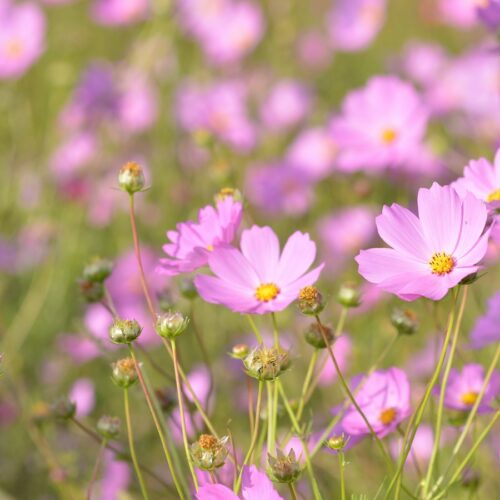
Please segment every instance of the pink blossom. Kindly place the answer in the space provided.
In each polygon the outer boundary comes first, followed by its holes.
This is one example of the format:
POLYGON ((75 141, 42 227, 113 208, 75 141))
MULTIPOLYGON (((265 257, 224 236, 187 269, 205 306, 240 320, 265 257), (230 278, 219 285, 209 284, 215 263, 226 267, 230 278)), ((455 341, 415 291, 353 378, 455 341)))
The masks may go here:
POLYGON ((218 202, 216 208, 209 205, 199 211, 198 222, 188 222, 177 224, 177 231, 168 231, 167 236, 171 242, 163 246, 163 250, 169 257, 160 259, 159 274, 174 275, 191 272, 207 264, 211 252, 219 246, 229 244, 233 241, 242 217, 242 206, 240 202, 235 202, 232 197, 228 197, 218 202))
POLYGON ((58 147, 54 153, 50 161, 50 167, 58 184, 63 185, 69 180, 73 179, 87 166, 97 158, 97 144, 95 136, 91 133, 83 132, 78 132, 66 138, 58 147))
MULTIPOLYGON (((423 424, 418 427, 410 452, 407 459, 407 463, 411 464, 415 464, 421 468, 423 468, 428 462, 432 454, 434 442, 434 434, 431 426, 423 424)), ((390 450, 392 455, 395 459, 399 458, 402 445, 402 438, 401 437, 391 441, 390 446, 390 450)))
POLYGON ((95 389, 92 380, 85 378, 80 378, 75 381, 69 393, 69 399, 76 404, 76 413, 77 417, 85 417, 92 411, 95 405, 95 389))
POLYGON ((271 228, 254 226, 250 229, 243 231, 240 244, 241 250, 231 247, 218 247, 210 254, 208 262, 211 270, 216 276, 200 275, 196 276, 195 283, 199 293, 206 302, 223 305, 236 312, 260 314, 284 310, 291 302, 297 299, 300 289, 316 282, 323 267, 323 263, 307 273, 316 256, 316 244, 310 240, 309 235, 296 231, 288 240, 280 255, 279 240, 271 228))
MULTIPOLYGON (((352 341, 348 335, 344 334, 337 338, 332 348, 338 363, 341 371, 344 372, 347 368, 352 351, 352 341)), ((327 386, 333 383, 337 378, 337 372, 330 357, 327 355, 326 363, 321 371, 318 379, 321 386, 327 386)))
POLYGON ((477 320, 470 334, 470 343, 473 348, 478 349, 500 341, 500 292, 496 292, 488 301, 488 305, 486 313, 477 320))
POLYGON ((92 18, 99 24, 110 26, 128 25, 146 19, 150 10, 150 0, 94 0, 91 10, 92 18))
POLYGON ((428 43, 416 42, 410 42, 405 48, 402 64, 404 72, 407 76, 416 82, 423 85, 427 85, 435 81, 447 62, 447 57, 441 45, 428 43))
POLYGON ((361 276, 384 290, 395 294, 404 300, 413 300, 423 296, 437 301, 445 296, 449 289, 454 287, 465 277, 476 272, 480 268, 478 263, 484 256, 487 249, 489 230, 483 234, 487 219, 487 210, 484 204, 469 193, 462 201, 453 188, 434 183, 430 189, 420 189, 418 193, 418 219, 413 213, 399 205, 384 206, 382 214, 375 219, 380 237, 393 248, 378 248, 362 251, 356 258, 361 276))
POLYGON ((108 500, 119 500, 127 492, 129 484, 131 480, 131 471, 129 465, 125 462, 116 458, 114 453, 105 450, 104 459, 104 466, 101 480, 99 486, 100 498, 108 500))
POLYGON ((302 65, 306 68, 320 70, 326 67, 331 61, 333 57, 332 50, 326 36, 318 31, 309 31, 300 36, 297 42, 297 48, 298 56, 302 65))
POLYGON ((438 0, 438 10, 441 20, 454 26, 461 29, 471 29, 477 22, 477 11, 479 0, 438 0))
POLYGON ((500 26, 500 0, 486 0, 477 2, 479 4, 477 8, 477 14, 480 20, 488 27, 492 30, 497 30, 500 26))

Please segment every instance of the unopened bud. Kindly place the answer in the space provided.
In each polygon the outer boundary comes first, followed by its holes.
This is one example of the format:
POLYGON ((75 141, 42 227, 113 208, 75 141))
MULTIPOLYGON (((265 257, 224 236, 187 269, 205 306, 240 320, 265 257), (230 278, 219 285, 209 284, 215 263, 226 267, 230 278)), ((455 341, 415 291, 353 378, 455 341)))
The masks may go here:
POLYGON ((347 444, 349 440, 350 439, 343 434, 337 436, 333 436, 326 441, 325 446, 332 450, 337 451, 342 451, 345 447, 347 444))
POLYGON ((141 166, 135 162, 129 162, 124 165, 120 169, 118 177, 118 181, 120 188, 127 192, 131 195, 142 190, 145 184, 145 180, 143 172, 141 166))
POLYGON ((248 345, 244 344, 238 344, 234 346, 233 347, 230 354, 233 358, 238 359, 242 359, 246 357, 249 353, 249 349, 248 345))
POLYGON ((84 278, 78 280, 78 285, 81 293, 87 302, 92 303, 96 303, 101 301, 104 297, 104 285, 100 282, 94 282, 84 278))
POLYGON ((138 376, 136 369, 134 360, 131 358, 123 358, 112 364, 112 379, 115 384, 120 387, 125 389, 131 386, 137 382, 138 376))
POLYGON ((182 278, 179 284, 179 288, 181 293, 183 297, 189 300, 191 300, 197 297, 198 293, 196 287, 194 286, 194 282, 192 279, 183 277, 185 278, 182 278))
POLYGON ((337 295, 337 299, 339 303, 345 307, 349 308, 353 308, 358 307, 361 303, 361 294, 357 286, 352 283, 344 283, 340 288, 337 295))
POLYGON ((298 305, 299 309, 303 314, 308 315, 316 316, 324 309, 325 305, 321 294, 317 288, 313 286, 306 286, 299 291, 298 301, 298 305))
POLYGON ((274 457, 268 453, 268 462, 270 469, 270 474, 275 481, 283 483, 293 483, 298 477, 300 475, 301 469, 293 449, 291 449, 287 457, 279 450, 277 450, 277 457, 274 457))
POLYGON ((228 436, 225 436, 220 439, 208 434, 202 434, 196 442, 191 445, 190 452, 195 466, 203 470, 211 471, 224 465, 228 452, 226 445, 228 441, 228 436))
POLYGON ((117 417, 113 417, 105 415, 98 420, 97 425, 97 431, 105 440, 114 439, 118 436, 120 429, 120 419, 117 417))
POLYGON ((244 358, 243 362, 247 372, 247 374, 259 380, 274 380, 290 366, 290 362, 288 353, 280 348, 260 346, 253 350, 244 358))
POLYGON ((135 320, 122 320, 116 319, 111 326, 109 330, 109 336, 112 342, 116 344, 129 344, 139 337, 142 331, 142 328, 139 323, 135 320))
POLYGON ((241 202, 243 198, 241 193, 238 189, 234 188, 227 187, 223 188, 216 194, 214 198, 216 203, 222 201, 224 201, 226 198, 231 197, 234 201, 238 201, 241 202))
POLYGON ((174 312, 170 311, 170 312, 163 313, 157 316, 156 326, 156 330, 159 335, 165 338, 173 339, 183 333, 187 327, 189 322, 189 318, 181 313, 176 311, 174 312))
POLYGON ((71 401, 66 397, 64 396, 57 399, 52 405, 51 409, 54 416, 61 419, 66 420, 73 418, 76 412, 76 404, 71 401))
POLYGON ((96 282, 101 283, 105 281, 111 274, 113 267, 113 262, 107 259, 99 258, 94 258, 90 263, 85 266, 83 273, 85 279, 91 282, 96 282))
POLYGON ((396 307, 392 312, 390 317, 392 325, 394 326, 399 334, 408 335, 414 334, 418 330, 419 324, 417 316, 412 310, 408 309, 403 310, 396 307))
POLYGON ((330 327, 323 325, 320 326, 318 323, 311 323, 306 330, 304 335, 306 342, 317 349, 323 349, 332 344, 334 340, 334 335, 332 330, 330 327), (325 337, 328 343, 329 344, 325 343, 325 337))

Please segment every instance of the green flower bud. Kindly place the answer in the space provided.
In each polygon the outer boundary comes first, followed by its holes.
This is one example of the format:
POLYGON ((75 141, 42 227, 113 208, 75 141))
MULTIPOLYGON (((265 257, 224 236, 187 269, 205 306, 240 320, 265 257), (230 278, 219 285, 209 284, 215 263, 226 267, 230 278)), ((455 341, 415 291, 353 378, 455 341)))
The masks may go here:
POLYGON ((415 333, 418 329, 419 325, 418 321, 417 316, 412 310, 408 309, 403 310, 396 307, 392 312, 390 318, 392 324, 396 329, 399 334, 407 335, 411 335, 415 333))
POLYGON ((211 471, 224 465, 228 452, 226 445, 228 441, 228 436, 224 436, 220 440, 211 435, 206 434, 202 434, 199 438, 197 442, 193 443, 190 448, 190 452, 195 466, 203 470, 211 471))
POLYGON ((80 291, 83 296, 87 302, 92 303, 96 303, 101 301, 104 297, 104 288, 103 284, 99 282, 95 282, 82 278, 77 281, 80 291))
POLYGON ((61 419, 66 420, 73 418, 76 412, 76 404, 68 399, 66 396, 62 396, 55 401, 52 405, 51 409, 54 416, 61 419))
POLYGON ((83 273, 85 279, 91 282, 96 282, 101 283, 105 281, 111 274, 113 268, 113 264, 110 260, 96 257, 90 263, 85 266, 83 273))
POLYGON ((288 353, 280 348, 268 348, 264 346, 259 346, 248 354, 243 361, 247 374, 259 380, 273 380, 275 379, 290 366, 290 362, 288 353))
POLYGON ((131 358, 123 358, 112 364, 112 379, 115 384, 120 387, 126 389, 136 383, 138 379, 138 375, 136 369, 134 360, 131 358))
POLYGON ((114 417, 105 415, 101 416, 97 423, 97 431, 105 440, 114 439, 118 436, 120 429, 120 418, 114 417))
POLYGON ((181 293, 183 297, 189 300, 191 300, 197 297, 198 293, 196 288, 192 279, 183 277, 185 278, 182 278, 179 284, 179 288, 181 293))
POLYGON ((180 335, 187 327, 189 323, 189 318, 181 313, 176 311, 174 312, 170 311, 170 312, 163 313, 157 316, 156 326, 156 330, 159 335, 165 338, 173 339, 180 335))
POLYGON ((322 328, 317 322, 310 324, 306 330, 304 335, 306 342, 312 346, 317 349, 323 349, 327 347, 323 336, 321 330, 322 329, 325 336, 330 346, 334 340, 334 335, 332 330, 329 326, 322 325, 322 328))
POLYGON ((344 283, 340 288, 337 295, 337 299, 339 303, 345 307, 349 308, 353 308, 358 307, 361 303, 361 294, 358 288, 352 283, 344 283))
POLYGON ((287 457, 279 450, 277 450, 277 457, 274 457, 268 453, 268 462, 270 469, 270 475, 272 480, 282 483, 293 483, 298 477, 300 475, 301 469, 293 449, 291 449, 287 457))
POLYGON ((306 286, 299 291, 298 304, 299 309, 303 314, 308 315, 315 316, 319 314, 324 309, 325 305, 321 294, 316 287, 312 286, 306 286))
POLYGON ((222 201, 223 201, 227 198, 230 197, 235 201, 241 202, 243 199, 241 192, 238 189, 234 188, 226 187, 224 188, 223 188, 216 194, 214 198, 216 203, 222 201))
POLYGON ((238 344, 234 346, 233 347, 230 356, 236 359, 244 359, 249 353, 249 349, 248 345, 244 344, 238 344))
POLYGON ((118 178, 118 182, 121 189, 127 192, 131 195, 142 190, 145 184, 145 180, 143 172, 141 166, 135 162, 129 162, 122 166, 119 172, 118 178))
POLYGON ((111 326, 109 330, 109 336, 112 342, 116 344, 129 344, 139 337, 142 331, 142 328, 136 320, 122 320, 116 319, 111 326))
POLYGON ((335 451, 342 451, 348 443, 349 439, 347 436, 347 439, 343 433, 342 434, 337 436, 333 436, 330 438, 325 442, 325 446, 335 451))

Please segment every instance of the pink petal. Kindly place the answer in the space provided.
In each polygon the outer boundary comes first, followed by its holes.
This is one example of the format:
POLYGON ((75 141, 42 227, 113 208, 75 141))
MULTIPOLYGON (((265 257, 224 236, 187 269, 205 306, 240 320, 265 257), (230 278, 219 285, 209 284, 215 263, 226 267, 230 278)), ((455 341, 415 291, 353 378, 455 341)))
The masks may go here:
POLYGON ((275 279, 277 283, 282 285, 291 283, 297 279, 308 270, 314 261, 316 254, 316 244, 310 239, 309 234, 296 231, 289 238, 282 252, 277 269, 275 272, 275 279))
POLYGON ((225 486, 220 484, 206 484, 200 487, 196 495, 196 500, 239 500, 239 497, 233 493, 233 491, 225 486))
POLYGON ((280 294, 275 302, 288 302, 287 305, 298 298, 299 291, 303 288, 310 285, 314 284, 318 279, 323 268, 325 267, 323 263, 312 270, 291 283, 286 284, 282 289, 280 294))
POLYGON ((242 482, 242 487, 241 492, 243 500, 284 500, 275 490, 273 484, 266 474, 260 471, 253 465, 244 467, 242 482))
POLYGON ((242 252, 245 257, 252 265, 258 275, 261 283, 267 283, 272 282, 278 264, 280 247, 278 238, 272 229, 269 226, 261 227, 255 225, 250 229, 242 232, 240 245, 242 252))
POLYGON ((212 272, 227 282, 247 288, 256 289, 261 282, 254 268, 248 260, 243 256, 241 252, 234 248, 230 247, 217 247, 210 253, 208 261, 209 265, 212 272))

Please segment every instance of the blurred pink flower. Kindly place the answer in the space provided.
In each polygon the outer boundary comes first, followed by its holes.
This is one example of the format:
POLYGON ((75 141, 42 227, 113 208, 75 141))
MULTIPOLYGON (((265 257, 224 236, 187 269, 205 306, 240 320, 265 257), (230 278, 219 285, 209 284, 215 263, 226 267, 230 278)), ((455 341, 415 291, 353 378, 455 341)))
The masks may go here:
POLYGON ((485 204, 469 194, 462 200, 450 186, 441 186, 435 182, 430 189, 420 189, 418 195, 418 204, 419 218, 407 209, 395 204, 390 207, 384 206, 382 214, 375 219, 380 237, 393 248, 377 248, 360 252, 356 259, 359 265, 359 273, 367 280, 376 284, 383 289, 409 301, 423 296, 435 300, 440 300, 465 277, 476 272, 480 267, 477 263, 485 256, 490 230, 483 234, 487 219, 487 210, 485 204))
POLYGON ((333 58, 333 53, 329 41, 325 35, 318 31, 309 31, 300 36, 297 41, 297 51, 301 64, 308 69, 315 69, 319 70, 325 68, 330 63, 333 58))
POLYGON ((447 56, 442 46, 438 44, 419 42, 410 42, 405 48, 402 62, 403 70, 406 76, 418 83, 423 85, 427 85, 435 81, 443 67, 447 62, 447 56))
POLYGON ((79 378, 74 383, 69 393, 69 399, 76 404, 76 416, 80 418, 88 415, 93 409, 95 405, 95 389, 92 380, 87 378, 79 378))
POLYGON ((99 498, 109 500, 121 500, 128 490, 128 486, 131 481, 131 473, 129 465, 127 463, 116 458, 115 454, 106 450, 104 456, 104 469, 102 474, 102 478, 99 484, 99 498))
POLYGON ((316 244, 310 240, 309 235, 296 231, 288 240, 280 255, 279 240, 271 228, 254 226, 250 229, 242 232, 240 245, 241 251, 232 247, 218 247, 210 254, 208 262, 211 270, 216 276, 198 275, 195 279, 196 288, 203 299, 210 303, 223 305, 236 312, 258 314, 283 310, 298 297, 300 289, 315 282, 319 277, 323 264, 308 272, 316 256, 316 244))
POLYGON ((473 349, 478 349, 500 341, 500 292, 496 292, 488 301, 488 305, 486 313, 477 320, 470 334, 470 344, 473 349))
POLYGON ((178 224, 176 231, 168 231, 167 236, 170 242, 162 247, 164 251, 169 257, 160 259, 160 264, 157 269, 160 274, 169 275, 174 275, 191 272, 207 264, 210 255, 217 247, 229 244, 233 241, 241 221, 242 213, 242 206, 240 202, 235 202, 231 196, 217 202, 216 208, 209 205, 199 211, 198 222, 190 221, 178 224))
MULTIPOLYGON (((352 341, 348 335, 344 333, 336 339, 332 347, 336 359, 342 372, 344 373, 348 366, 352 351, 352 341)), ((327 386, 333 383, 337 378, 337 373, 333 363, 327 353, 324 353, 327 359, 326 363, 320 373, 319 379, 319 385, 323 386, 327 386)))
POLYGON ((420 96, 411 85, 393 76, 380 76, 371 78, 365 87, 351 92, 344 100, 341 115, 332 119, 331 128, 333 139, 339 148, 337 163, 339 169, 349 172, 365 169, 369 172, 383 171, 388 167, 405 165, 420 148, 426 131, 428 114, 420 96))
POLYGON ((438 12, 441 20, 454 26, 461 29, 469 29, 476 25, 478 20, 477 11, 478 7, 480 4, 480 0, 438 0, 438 12))
POLYGON ((62 188, 68 180, 73 179, 81 171, 97 158, 97 154, 98 148, 95 136, 91 133, 87 132, 77 132, 65 139, 56 149, 50 161, 50 167, 56 181, 62 188))
POLYGON ((20 77, 29 69, 45 50, 45 18, 41 9, 34 3, 29 2, 18 4, 7 2, 0 9, 0 79, 14 79, 20 77))
MULTIPOLYGON (((434 435, 432 427, 426 424, 421 424, 417 430, 407 459, 407 463, 412 464, 417 464, 421 469, 426 466, 431 457, 434 443, 434 435)), ((390 442, 390 450, 392 455, 395 459, 399 458, 403 441, 401 437, 395 439, 390 442)))
POLYGON ((91 10, 91 14, 94 21, 100 24, 108 26, 116 26, 132 24, 147 18, 150 11, 150 0, 94 0, 91 10))
POLYGON ((480 20, 488 27, 493 30, 497 30, 500 26, 500 0, 484 0, 482 1, 477 1, 477 14, 480 20))

